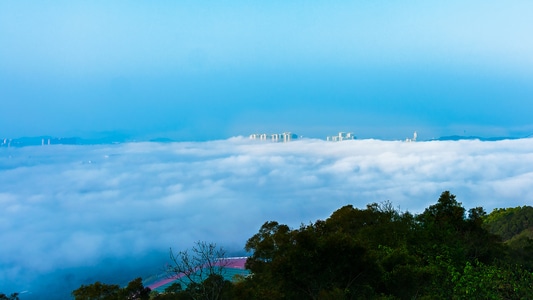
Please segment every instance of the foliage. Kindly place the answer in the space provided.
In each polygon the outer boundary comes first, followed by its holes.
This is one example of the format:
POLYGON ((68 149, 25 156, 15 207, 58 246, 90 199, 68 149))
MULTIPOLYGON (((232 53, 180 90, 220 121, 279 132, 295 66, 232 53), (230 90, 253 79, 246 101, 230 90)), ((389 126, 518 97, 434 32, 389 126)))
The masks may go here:
POLYGON ((499 208, 494 210, 484 218, 484 225, 487 230, 502 237, 504 241, 508 241, 525 230, 533 230, 533 207, 529 206, 521 206, 523 207, 507 208, 499 208))
POLYGON ((335 211, 329 219, 291 230, 285 225, 281 225, 276 222, 266 222, 261 228, 246 244, 246 251, 253 251, 253 255, 248 259, 247 266, 253 273, 252 281, 259 282, 258 298, 283 299, 312 299, 338 297, 340 293, 347 298, 366 298, 375 296, 381 277, 381 269, 376 256, 376 250, 382 243, 397 245, 394 236, 402 236, 401 232, 410 226, 394 226, 403 219, 394 211, 387 210, 376 204, 368 206, 366 210, 361 210, 349 205, 335 211))
POLYGON ((127 286, 121 289, 118 285, 111 284, 111 285, 98 282, 88 285, 83 285, 79 288, 73 291, 72 294, 75 300, 145 300, 149 299, 150 289, 143 286, 141 277, 129 282, 127 286))
POLYGON ((13 293, 9 296, 5 295, 7 294, 0 293, 0 300, 19 300, 18 293, 13 293))
POLYGON ((143 286, 141 278, 137 278, 129 282, 127 286, 119 291, 119 298, 127 299, 131 299, 142 300, 149 299, 150 289, 151 288, 145 287, 143 286))
POLYGON ((165 289, 165 293, 178 293, 183 291, 182 285, 178 282, 174 282, 166 288, 165 289))
POLYGON ((494 265, 486 265, 476 260, 474 263, 467 262, 462 272, 452 271, 453 292, 453 299, 460 299, 533 299, 533 274, 515 267, 510 267, 504 268, 494 265))
POLYGON ((165 293, 153 295, 151 299, 156 300, 182 300, 205 299, 207 300, 212 299, 228 300, 235 299, 233 292, 233 286, 231 282, 225 279, 220 275, 211 274, 205 280, 199 283, 190 283, 185 290, 181 289, 181 285, 170 285, 174 287, 165 289, 165 293))
POLYGON ((116 299, 120 289, 119 285, 114 285, 104 284, 98 281, 94 283, 89 285, 83 285, 77 289, 72 292, 72 296, 77 300, 101 300, 116 299))
POLYGON ((487 215, 481 207, 466 210, 453 194, 445 190, 436 203, 417 216, 394 209, 390 203, 370 204, 364 210, 348 205, 337 210, 328 219, 294 229, 274 221, 266 222, 253 237, 248 240, 245 249, 253 252, 246 265, 253 274, 241 287, 248 290, 248 298, 253 299, 431 299, 471 298, 474 292, 487 297, 506 298, 513 289, 522 289, 527 296, 531 289, 524 278, 529 278, 532 274, 507 267, 501 258, 505 256, 506 248, 501 242, 501 238, 488 232, 483 226, 483 218, 487 215))
POLYGON ((483 219, 483 227, 489 231, 502 237, 507 247, 508 255, 508 263, 515 263, 520 265, 525 269, 529 271, 533 271, 533 207, 529 206, 524 206, 520 207, 495 209, 483 219))

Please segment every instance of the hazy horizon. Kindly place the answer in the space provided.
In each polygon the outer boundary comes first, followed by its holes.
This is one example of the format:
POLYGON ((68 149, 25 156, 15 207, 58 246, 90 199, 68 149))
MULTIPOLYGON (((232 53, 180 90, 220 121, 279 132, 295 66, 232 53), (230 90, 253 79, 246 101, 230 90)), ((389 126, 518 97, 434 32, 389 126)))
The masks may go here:
POLYGON ((307 136, 288 130, 275 131, 269 130, 266 131, 253 131, 232 136, 213 138, 202 136, 183 136, 173 133, 164 133, 136 134, 133 132, 122 131, 90 132, 81 133, 77 136, 55 136, 47 134, 31 136, 4 137, 0 138, 0 146, 12 146, 17 147, 21 146, 56 145, 86 145, 143 142, 198 142, 221 141, 236 138, 252 139, 252 135, 266 134, 267 138, 264 142, 284 142, 271 140, 272 134, 280 134, 289 133, 293 135, 292 141, 306 139, 328 140, 332 137, 341 134, 349 133, 353 135, 353 139, 366 140, 397 141, 416 141, 420 142, 442 140, 470 140, 495 141, 509 139, 518 139, 531 138, 533 133, 529 134, 525 132, 520 135, 505 135, 503 131, 477 131, 474 133, 463 130, 463 132, 453 132, 446 134, 429 136, 427 131, 422 130, 422 134, 417 130, 411 132, 398 130, 394 135, 389 134, 385 135, 379 133, 375 136, 367 134, 358 137, 353 131, 348 130, 323 132, 323 134, 319 134, 309 131, 307 136), (488 135, 478 134, 483 132, 488 135), (416 134, 416 139, 412 139, 416 134))

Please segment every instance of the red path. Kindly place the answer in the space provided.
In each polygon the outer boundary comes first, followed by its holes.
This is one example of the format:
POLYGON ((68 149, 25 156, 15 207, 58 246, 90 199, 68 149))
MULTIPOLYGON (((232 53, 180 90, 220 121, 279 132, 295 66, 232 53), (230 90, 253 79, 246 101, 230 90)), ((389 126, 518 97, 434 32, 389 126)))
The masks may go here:
MULTIPOLYGON (((237 257, 233 258, 226 258, 226 264, 227 262, 226 268, 237 269, 244 269, 244 266, 247 259, 246 257, 237 257)), ((184 275, 182 274, 178 275, 171 278, 167 278, 160 280, 148 285, 147 287, 148 287, 152 290, 158 288, 176 280, 176 279, 181 277, 184 275)))

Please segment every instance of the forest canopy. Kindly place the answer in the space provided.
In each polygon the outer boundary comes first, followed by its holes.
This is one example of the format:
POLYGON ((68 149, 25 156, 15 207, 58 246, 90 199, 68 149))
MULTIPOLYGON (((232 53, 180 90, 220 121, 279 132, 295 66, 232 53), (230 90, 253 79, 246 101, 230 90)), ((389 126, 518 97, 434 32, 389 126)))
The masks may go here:
POLYGON ((491 220, 480 206, 466 210, 453 194, 445 190, 435 204, 430 206, 417 216, 397 210, 389 203, 367 205, 366 209, 359 209, 349 205, 336 210, 328 219, 294 229, 275 222, 266 222, 257 233, 246 243, 246 249, 253 253, 246 264, 254 276, 246 283, 255 299, 463 299, 521 299, 533 297, 531 260, 521 248, 513 248, 502 242, 502 238, 488 230, 491 220))

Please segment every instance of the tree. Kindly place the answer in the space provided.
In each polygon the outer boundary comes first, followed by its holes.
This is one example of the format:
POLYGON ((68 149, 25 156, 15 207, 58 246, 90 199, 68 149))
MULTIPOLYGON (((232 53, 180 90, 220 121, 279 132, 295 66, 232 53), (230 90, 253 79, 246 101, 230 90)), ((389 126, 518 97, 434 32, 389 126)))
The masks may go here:
POLYGON ((436 203, 430 206, 422 214, 414 216, 407 212, 402 213, 392 207, 389 202, 367 205, 366 210, 347 205, 334 212, 328 219, 293 229, 273 221, 265 223, 254 236, 247 241, 245 249, 253 253, 245 266, 253 273, 237 290, 248 299, 450 299, 454 297, 465 297, 482 287, 485 296, 504 295, 514 288, 530 291, 527 281, 531 273, 518 273, 511 269, 502 281, 486 272, 497 273, 506 269, 494 264, 504 253, 500 240, 482 227, 483 219, 486 214, 482 207, 471 208, 468 213, 450 192, 444 191, 436 203), (506 279, 512 280, 512 288, 502 284, 506 279))
POLYGON ((494 210, 488 215, 483 217, 483 227, 492 233, 501 237, 508 249, 508 260, 519 264, 524 268, 533 272, 533 207, 529 206, 523 206, 512 208, 499 208, 494 210))
POLYGON ((79 288, 73 291, 72 294, 75 300, 106 300, 117 299, 120 288, 118 285, 114 285, 104 284, 98 281, 94 283, 89 285, 83 285, 79 288))
POLYGON ((452 271, 453 291, 453 299, 532 299, 533 295, 533 273, 528 272, 517 266, 506 266, 486 265, 476 260, 473 264, 467 262, 462 272, 452 271))
POLYGON ((212 300, 220 299, 225 285, 223 277, 226 272, 226 268, 229 264, 229 260, 227 259, 225 250, 214 243, 210 243, 199 241, 189 250, 186 250, 175 253, 170 248, 170 254, 171 264, 167 266, 166 272, 171 278, 175 278, 184 285, 188 287, 186 290, 191 295, 192 299, 201 299, 212 300))
POLYGON ((332 297, 340 293, 347 298, 369 298, 374 295, 371 285, 375 280, 379 280, 379 269, 367 248, 367 244, 350 232, 360 230, 363 223, 370 218, 363 220, 352 218, 352 213, 359 214, 352 206, 342 208, 326 221, 321 221, 292 230, 286 225, 279 224, 275 222, 267 222, 260 228, 259 233, 248 240, 245 250, 253 251, 253 255, 248 259, 246 267, 253 273, 251 280, 256 288, 256 299, 317 299, 325 297, 332 297))
POLYGON ((75 300, 149 300, 150 288, 143 286, 141 278, 136 278, 128 283, 128 285, 124 288, 120 288, 119 285, 111 284, 105 284, 98 282, 88 285, 83 285, 79 288, 73 291, 72 294, 75 300))
POLYGON ((467 266, 473 266, 479 263, 490 265, 504 257, 505 252, 499 237, 492 234, 483 228, 483 219, 486 214, 482 207, 477 207, 469 210, 467 217, 465 208, 457 201, 455 196, 448 191, 444 191, 440 196, 437 203, 426 208, 422 214, 416 216, 417 225, 414 232, 416 233, 409 241, 410 252, 421 260, 417 267, 426 274, 430 281, 422 286, 421 294, 436 298, 450 298, 450 292, 456 288, 457 282, 453 279, 466 270, 471 270, 467 266))
POLYGON ((172 284, 165 288, 165 293, 178 293, 183 291, 182 285, 178 282, 177 282, 172 283, 172 284))
POLYGON ((529 206, 521 206, 523 207, 507 208, 499 208, 495 209, 488 215, 484 217, 484 226, 491 232, 501 236, 504 241, 510 240, 511 239, 525 230, 533 230, 533 207, 529 206))
POLYGON ((151 297, 149 297, 151 289, 143 286, 141 278, 136 278, 128 283, 128 285, 120 291, 119 295, 120 294, 119 298, 125 299, 138 300, 147 300, 151 297))
POLYGON ((8 297, 6 294, 0 293, 0 300, 19 300, 18 293, 13 293, 8 297))

